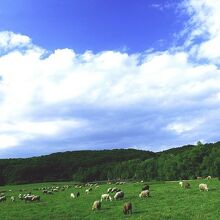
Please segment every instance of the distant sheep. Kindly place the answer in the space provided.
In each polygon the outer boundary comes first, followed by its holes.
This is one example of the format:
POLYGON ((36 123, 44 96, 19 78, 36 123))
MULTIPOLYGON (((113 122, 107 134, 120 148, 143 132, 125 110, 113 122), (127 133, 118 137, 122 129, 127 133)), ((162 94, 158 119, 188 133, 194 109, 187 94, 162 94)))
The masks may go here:
POLYGON ((105 200, 106 201, 112 201, 112 199, 110 195, 108 194, 102 194, 101 197, 101 201, 105 200))
POLYGON ((31 195, 27 194, 26 196, 25 194, 23 198, 25 202, 30 201, 32 201, 32 198, 35 196, 31 195))
POLYGON ((208 187, 207 184, 202 183, 200 184, 199 185, 199 190, 202 191, 208 191, 208 187))
POLYGON ((32 201, 40 201, 40 196, 36 195, 34 195, 31 200, 32 201))
POLYGON ((52 195, 54 193, 50 190, 43 190, 42 192, 45 194, 52 195))
POLYGON ((6 200, 6 196, 1 196, 0 198, 0 202, 5 202, 6 200))
POLYGON ((52 192, 58 192, 58 189, 52 189, 52 192))
POLYGON ((92 204, 92 208, 93 212, 95 210, 100 210, 101 206, 101 202, 99 201, 94 201, 93 206, 92 204))
POLYGON ((180 181, 179 184, 180 186, 186 189, 189 189, 190 187, 190 183, 189 183, 185 181, 180 181))
POLYGON ((183 186, 183 182, 181 181, 180 180, 179 184, 182 188, 183 186))
POLYGON ((114 187, 115 188, 112 188, 111 192, 116 192, 118 188, 114 187))
POLYGON ((71 196, 69 197, 74 199, 75 198, 75 194, 73 193, 72 193, 69 195, 71 196))
POLYGON ((15 197, 14 196, 10 196, 12 197, 10 198, 12 202, 15 202, 15 197))
POLYGON ((146 190, 142 191, 139 195, 140 198, 149 197, 150 195, 150 194, 149 190, 146 190))
POLYGON ((111 192, 120 192, 122 190, 116 187, 115 187, 113 188, 112 188, 111 192))
POLYGON ((90 189, 86 189, 85 192, 87 194, 89 194, 90 191, 91 193, 92 189, 93 188, 88 188, 90 189))
POLYGON ((31 202, 36 201, 40 201, 40 196, 38 195, 34 195, 28 194, 24 195, 26 194, 23 195, 23 199, 25 202, 29 201, 31 202))
POLYGON ((122 191, 117 192, 114 196, 115 201, 116 200, 124 198, 124 192, 122 191))
POLYGON ((110 193, 112 190, 112 188, 108 188, 107 191, 107 193, 110 193))
POLYGON ((207 176, 206 179, 209 180, 211 179, 211 176, 207 176))
POLYGON ((20 200, 23 200, 23 198, 22 194, 19 194, 18 197, 20 200))
POLYGON ((125 203, 123 207, 123 213, 126 214, 130 214, 128 213, 132 214, 132 205, 129 201, 128 203, 125 203))
POLYGON ((183 188, 188 189, 192 186, 189 185, 191 184, 187 182, 183 182, 183 188))
POLYGON ((142 191, 147 190, 149 190, 149 185, 147 184, 142 187, 142 191))

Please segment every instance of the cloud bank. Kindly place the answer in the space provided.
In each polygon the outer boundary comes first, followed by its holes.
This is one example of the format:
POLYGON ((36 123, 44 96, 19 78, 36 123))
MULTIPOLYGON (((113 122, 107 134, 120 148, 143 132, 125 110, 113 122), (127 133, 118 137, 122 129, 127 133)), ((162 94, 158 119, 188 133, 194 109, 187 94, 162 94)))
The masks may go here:
POLYGON ((30 37, 8 31, 0 32, 0 157, 19 157, 36 155, 59 151, 85 149, 97 149, 123 147, 134 147, 156 151, 170 147, 191 143, 201 140, 210 142, 219 140, 220 136, 218 132, 220 118, 219 114, 220 104, 220 71, 219 67, 220 45, 220 2, 212 0, 192 0, 181 3, 181 10, 189 15, 190 19, 186 23, 182 35, 185 44, 170 48, 165 51, 149 51, 133 54, 117 51, 104 51, 94 54, 91 50, 79 55, 71 49, 58 49, 52 52, 33 44, 30 37))

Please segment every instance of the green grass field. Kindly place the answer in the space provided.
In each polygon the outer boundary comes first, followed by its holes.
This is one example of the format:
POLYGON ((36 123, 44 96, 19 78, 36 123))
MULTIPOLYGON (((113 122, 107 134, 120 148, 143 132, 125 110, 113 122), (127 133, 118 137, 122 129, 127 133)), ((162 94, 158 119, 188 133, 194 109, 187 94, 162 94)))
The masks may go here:
POLYGON ((162 219, 172 219, 176 220, 181 219, 187 220, 192 219, 204 220, 209 219, 217 220, 220 219, 220 181, 215 179, 210 180, 197 180, 189 181, 191 185, 191 189, 184 189, 179 186, 178 182, 149 182, 151 197, 149 198, 139 198, 138 196, 144 183, 127 183, 123 185, 116 186, 125 192, 125 197, 122 201, 102 202, 102 209, 98 211, 92 211, 91 209, 93 201, 100 199, 102 193, 106 193, 108 188, 116 185, 103 184, 97 189, 93 188, 92 192, 88 196, 85 193, 86 186, 79 190, 72 187, 64 191, 56 192, 52 195, 46 195, 41 192, 33 189, 47 186, 72 184, 74 183, 49 183, 22 185, 17 185, 0 187, 0 191, 5 191, 5 195, 7 196, 7 202, 0 202, 0 220, 15 220, 19 219, 24 220, 43 220, 49 219, 53 220, 84 219, 92 219, 96 220, 101 219, 110 219, 114 220, 121 219, 140 219, 145 220, 149 219, 153 220, 162 219), (28 193, 28 191, 41 196, 41 202, 25 202, 18 199, 19 191, 21 189, 26 190, 21 193, 28 193), (133 208, 133 215, 123 215, 122 210, 123 204, 128 201, 132 202, 133 208), (209 192, 200 192, 198 188, 199 183, 207 183, 209 188, 209 192), (78 190, 81 194, 79 198, 71 199, 69 194, 72 192, 77 192, 78 190), (13 195, 16 196, 16 202, 12 203, 9 197, 13 195))

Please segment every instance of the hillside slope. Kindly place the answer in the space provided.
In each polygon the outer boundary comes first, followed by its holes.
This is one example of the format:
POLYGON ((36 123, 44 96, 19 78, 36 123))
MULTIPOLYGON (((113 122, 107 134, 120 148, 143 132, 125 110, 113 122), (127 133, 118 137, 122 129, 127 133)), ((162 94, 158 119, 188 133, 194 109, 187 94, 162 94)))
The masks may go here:
POLYGON ((161 180, 170 180, 194 178, 198 176, 205 176, 209 175, 214 176, 220 176, 220 142, 215 143, 195 146, 193 145, 184 146, 179 148, 174 148, 161 152, 156 153, 148 151, 144 151, 132 149, 121 149, 94 151, 81 151, 58 153, 45 156, 22 159, 8 159, 0 160, 0 185, 11 183, 28 183, 50 181, 69 181, 69 180, 86 182, 91 181, 127 179, 161 180))

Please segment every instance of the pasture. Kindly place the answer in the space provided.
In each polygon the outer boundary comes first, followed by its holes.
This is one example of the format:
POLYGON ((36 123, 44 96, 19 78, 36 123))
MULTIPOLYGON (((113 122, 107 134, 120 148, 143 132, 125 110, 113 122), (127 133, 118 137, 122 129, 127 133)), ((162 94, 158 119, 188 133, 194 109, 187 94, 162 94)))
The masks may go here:
MULTIPOLYGON (((145 220, 149 219, 156 220, 177 219, 188 220, 193 219, 197 220, 220 219, 220 181, 216 179, 206 180, 202 179, 198 180, 187 181, 191 184, 191 189, 185 189, 181 188, 177 181, 169 182, 147 182, 150 186, 150 198, 139 198, 139 194, 144 183, 127 183, 123 185, 116 185, 100 184, 98 188, 93 187, 92 191, 86 196, 85 190, 89 187, 75 188, 73 183, 48 183, 21 185, 10 185, 0 187, 0 192, 4 192, 7 198, 6 202, 0 202, 0 219, 5 220, 45 220, 49 219, 58 220, 74 220, 80 219, 97 220, 110 219, 114 220, 121 219, 126 219, 145 220), (116 186, 124 191, 125 195, 124 199, 117 201, 103 201, 101 210, 91 211, 92 205, 95 200, 100 200, 102 193, 107 193, 107 188, 116 186), (56 192, 51 195, 44 194, 38 188, 56 186, 62 186, 67 185, 73 186, 62 191, 56 192), (28 193, 29 191, 41 197, 40 201, 31 202, 27 202, 18 199, 19 193, 28 193), (133 215, 124 215, 122 211, 123 203, 131 201, 133 208, 133 215), (209 188, 209 192, 200 192, 198 187, 199 183, 207 183, 209 188), (70 198, 70 194, 80 192, 80 196, 74 199, 70 198), (13 202, 10 199, 11 196, 15 196, 17 201, 13 202)), ((109 193, 113 197, 114 193, 109 193)))

